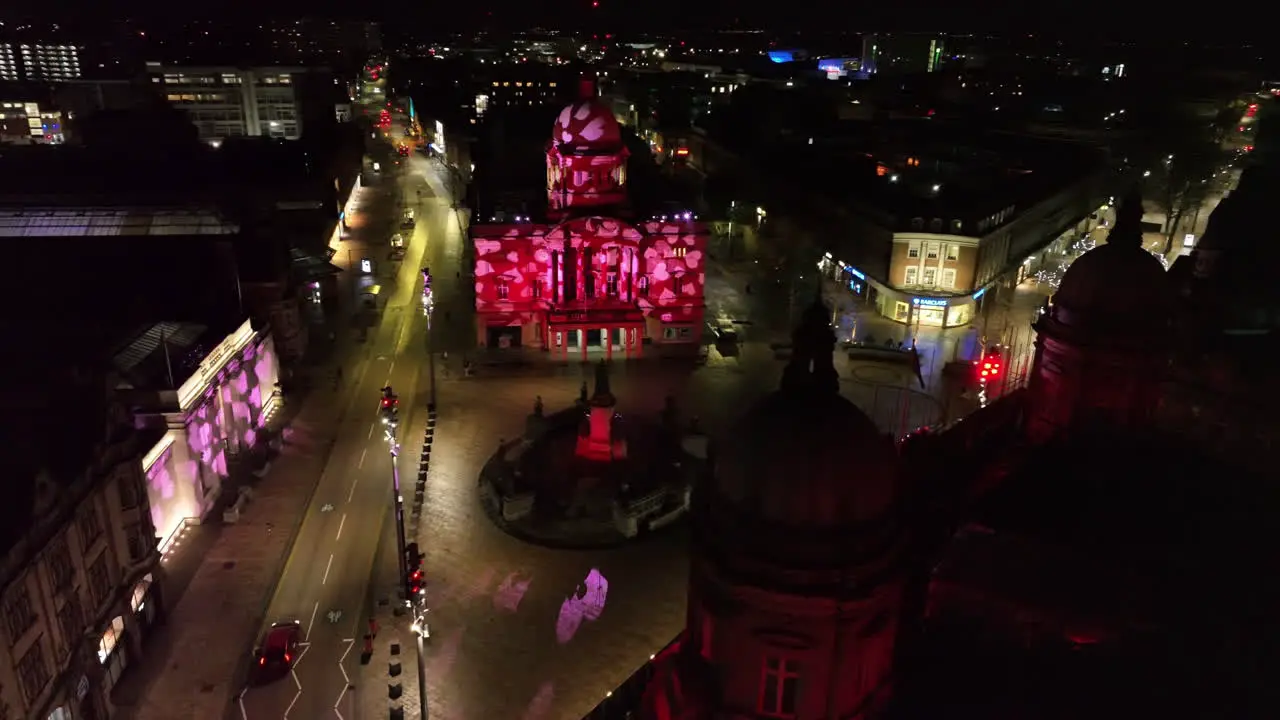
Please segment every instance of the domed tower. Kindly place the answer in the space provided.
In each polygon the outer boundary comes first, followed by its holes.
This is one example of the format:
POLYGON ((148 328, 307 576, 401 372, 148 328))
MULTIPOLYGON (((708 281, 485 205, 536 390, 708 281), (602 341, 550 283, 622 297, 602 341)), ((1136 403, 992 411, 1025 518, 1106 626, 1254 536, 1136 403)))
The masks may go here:
POLYGON ((625 204, 626 198, 626 161, 629 154, 623 142, 620 127, 609 108, 596 98, 595 79, 585 77, 580 80, 579 99, 562 110, 555 121, 547 151, 547 185, 550 210, 563 212, 584 208, 594 209, 625 204))
POLYGON ((1161 262, 1141 246, 1141 197, 1134 195, 1123 199, 1107 242, 1083 255, 1068 267, 1048 312, 1038 320, 1034 368, 1030 382, 1026 426, 1027 438, 1036 444, 1087 425, 1138 427, 1149 423, 1160 399, 1160 384, 1167 368, 1174 291, 1161 262))
POLYGON ((830 312, 819 302, 809 309, 794 336, 793 353, 779 390, 763 399, 739 421, 727 448, 717 454, 712 480, 696 490, 692 507, 693 546, 686 632, 678 651, 660 663, 647 691, 641 716, 655 720, 671 718, 779 717, 813 720, 874 717, 889 700, 899 616, 907 571, 895 501, 897 466, 894 445, 859 409, 838 394, 838 378, 832 363, 835 339, 828 322, 830 312))

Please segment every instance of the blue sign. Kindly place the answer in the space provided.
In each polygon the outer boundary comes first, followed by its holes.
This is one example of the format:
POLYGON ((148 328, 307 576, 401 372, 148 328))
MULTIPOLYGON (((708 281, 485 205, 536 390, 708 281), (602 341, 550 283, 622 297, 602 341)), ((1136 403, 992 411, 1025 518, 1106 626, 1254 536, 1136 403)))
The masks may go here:
POLYGON ((857 278, 865 281, 866 279, 865 275, 858 270, 852 267, 846 267, 845 270, 852 275, 857 278))
POLYGON ((850 281, 849 286, 850 290, 855 293, 861 293, 862 289, 862 284, 855 281, 850 281))
POLYGON ((777 51, 769 51, 767 54, 770 60, 774 63, 788 63, 794 61, 794 56, 792 51, 786 50, 781 50, 777 51))
POLYGON ((913 304, 917 306, 930 307, 948 307, 948 300, 944 298, 922 298, 918 297, 913 299, 913 304))
POLYGON ((987 290, 987 288, 983 288, 973 294, 972 297, 973 300, 976 300, 983 296, 987 290))

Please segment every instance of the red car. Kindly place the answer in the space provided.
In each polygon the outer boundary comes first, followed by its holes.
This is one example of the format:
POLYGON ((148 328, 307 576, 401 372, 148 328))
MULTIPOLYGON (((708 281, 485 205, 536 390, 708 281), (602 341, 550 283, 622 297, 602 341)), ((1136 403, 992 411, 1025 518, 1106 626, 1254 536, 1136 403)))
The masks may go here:
POLYGON ((301 641, 301 628, 299 620, 274 623, 267 632, 257 652, 257 675, 259 682, 269 681, 282 676, 291 670, 298 656, 298 648, 301 641))

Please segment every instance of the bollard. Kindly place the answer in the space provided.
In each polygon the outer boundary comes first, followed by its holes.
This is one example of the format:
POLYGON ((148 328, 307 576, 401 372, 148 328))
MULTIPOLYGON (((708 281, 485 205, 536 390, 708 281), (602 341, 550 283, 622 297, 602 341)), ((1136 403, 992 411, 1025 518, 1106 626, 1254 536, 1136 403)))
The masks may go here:
POLYGON ((368 622, 370 635, 373 637, 376 637, 378 632, 378 624, 375 618, 371 617, 368 622))

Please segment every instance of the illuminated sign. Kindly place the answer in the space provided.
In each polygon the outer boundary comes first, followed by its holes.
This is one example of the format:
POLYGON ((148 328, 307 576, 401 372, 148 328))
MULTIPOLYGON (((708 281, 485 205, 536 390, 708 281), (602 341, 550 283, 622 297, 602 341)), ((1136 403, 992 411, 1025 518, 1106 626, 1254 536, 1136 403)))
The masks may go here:
POLYGON ((973 300, 977 300, 985 294, 988 288, 983 288, 978 291, 974 293, 971 297, 973 300))
POLYGON ((787 63, 795 61, 792 51, 769 51, 767 54, 770 60, 775 63, 787 63))
POLYGON ((248 345, 255 335, 250 321, 246 320, 235 332, 228 336, 203 359, 196 371, 181 386, 178 391, 179 407, 184 412, 190 408, 209 385, 214 376, 236 355, 248 345))
POLYGON ((638 310, 620 310, 614 311, 598 310, 596 311, 552 311, 548 313, 548 323, 553 324, 575 324, 601 322, 608 323, 640 323, 644 321, 644 314, 638 310))
POLYGON ((944 298, 923 298, 917 297, 912 300, 913 305, 924 307, 948 307, 948 300, 944 298))
POLYGON ((858 270, 852 267, 846 267, 845 270, 852 275, 857 278, 865 281, 866 279, 865 275, 858 270))
POLYGON ((366 258, 360 261, 361 272, 368 274, 372 272, 372 261, 366 258))
POLYGON ((443 123, 438 120, 435 123, 435 137, 433 145, 440 154, 445 154, 445 133, 443 123))

